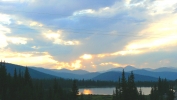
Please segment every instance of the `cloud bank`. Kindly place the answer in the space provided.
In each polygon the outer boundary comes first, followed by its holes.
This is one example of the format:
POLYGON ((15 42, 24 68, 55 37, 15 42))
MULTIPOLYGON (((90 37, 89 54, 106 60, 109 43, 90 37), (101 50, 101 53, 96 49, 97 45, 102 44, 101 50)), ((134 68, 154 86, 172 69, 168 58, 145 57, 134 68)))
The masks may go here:
POLYGON ((72 0, 54 0, 50 1, 44 0, 0 0, 0 59, 4 60, 7 62, 24 65, 41 67, 55 69, 67 68, 72 70, 77 69, 84 69, 90 71, 96 71, 105 70, 116 67, 123 67, 130 65, 141 68, 154 68, 166 66, 170 66, 177 67, 177 62, 175 61, 177 58, 177 18, 176 10, 177 1, 171 0, 128 0, 99 0, 95 1, 85 0, 78 0, 77 2, 72 0))

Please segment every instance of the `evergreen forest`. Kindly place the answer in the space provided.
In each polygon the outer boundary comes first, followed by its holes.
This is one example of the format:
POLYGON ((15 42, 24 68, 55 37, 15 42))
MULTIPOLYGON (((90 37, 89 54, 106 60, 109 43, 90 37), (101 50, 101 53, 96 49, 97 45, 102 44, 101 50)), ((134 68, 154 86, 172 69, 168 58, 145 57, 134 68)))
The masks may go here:
POLYGON ((136 85, 134 81, 134 77, 135 78, 133 73, 132 71, 130 75, 127 80, 125 77, 124 69, 123 71, 122 73, 122 77, 118 79, 118 83, 115 89, 115 91, 113 91, 113 99, 111 100, 174 100, 175 98, 175 90, 173 89, 173 85, 170 85, 168 81, 165 79, 161 79, 160 76, 158 82, 151 87, 151 93, 147 96, 143 94, 141 88, 140 89, 138 92, 136 85))
POLYGON ((175 98, 174 86, 173 82, 170 82, 165 79, 161 79, 160 76, 158 82, 136 82, 134 81, 135 77, 132 71, 130 75, 127 80, 123 69, 122 76, 118 78, 118 82, 111 82, 88 80, 80 80, 64 79, 60 78, 50 79, 32 79, 29 72, 27 67, 26 67, 24 72, 18 71, 15 68, 13 76, 6 72, 6 70, 5 63, 1 62, 0 65, 0 100, 91 100, 91 98, 89 94, 89 99, 83 94, 79 95, 79 87, 83 87, 96 86, 94 87, 114 86, 116 87, 111 98, 113 100, 174 100, 175 98), (148 96, 143 94, 142 91, 137 89, 137 86, 147 86, 151 85, 151 92, 148 96))

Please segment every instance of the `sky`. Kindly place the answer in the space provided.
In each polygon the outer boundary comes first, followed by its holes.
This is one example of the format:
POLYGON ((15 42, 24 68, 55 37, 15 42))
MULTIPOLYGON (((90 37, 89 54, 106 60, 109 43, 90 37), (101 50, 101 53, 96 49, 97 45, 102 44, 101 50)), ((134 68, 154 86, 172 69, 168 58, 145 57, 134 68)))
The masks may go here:
POLYGON ((74 70, 81 69, 93 72, 98 71, 102 71, 118 67, 133 66, 137 68, 149 68, 172 67, 177 67, 177 0, 0 0, 0 59, 7 62, 25 66, 32 66, 53 69, 60 69, 64 68, 74 70))

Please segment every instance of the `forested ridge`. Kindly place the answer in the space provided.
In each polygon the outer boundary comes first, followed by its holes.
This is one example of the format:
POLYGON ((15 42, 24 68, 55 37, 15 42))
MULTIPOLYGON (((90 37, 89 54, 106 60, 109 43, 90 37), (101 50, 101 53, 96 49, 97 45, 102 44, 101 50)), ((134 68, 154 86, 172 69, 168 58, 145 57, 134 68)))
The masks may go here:
POLYGON ((45 88, 44 85, 43 81, 39 80, 35 80, 31 79, 27 66, 24 73, 19 70, 18 73, 16 69, 15 68, 13 77, 9 74, 6 72, 5 63, 1 62, 0 65, 0 100, 76 100, 78 96, 79 90, 78 92, 78 88, 76 84, 76 80, 73 80, 71 85, 70 88, 63 88, 58 84, 57 79, 53 79, 52 85, 48 86, 50 88, 45 88))
MULTIPOLYGON (((99 87, 112 86, 116 86, 115 91, 113 91, 113 93, 112 100, 174 100, 175 97, 174 92, 173 85, 174 87, 174 82, 172 81, 170 82, 165 79, 161 79, 160 76, 158 82, 134 82, 134 75, 132 71, 128 79, 126 79, 124 71, 122 73, 122 77, 118 78, 118 82, 106 81, 82 80, 62 79, 63 78, 53 79, 32 79, 29 72, 27 67, 26 66, 24 73, 23 71, 14 69, 14 75, 12 76, 8 73, 6 71, 5 62, 0 62, 0 100, 84 100, 84 94, 83 94, 79 96, 79 93, 78 88, 81 87, 99 87), (141 89, 137 91, 137 86, 151 86, 152 88, 150 96, 146 96, 142 93, 141 89)), ((88 99, 86 100, 92 100, 90 99, 86 98, 88 99)))

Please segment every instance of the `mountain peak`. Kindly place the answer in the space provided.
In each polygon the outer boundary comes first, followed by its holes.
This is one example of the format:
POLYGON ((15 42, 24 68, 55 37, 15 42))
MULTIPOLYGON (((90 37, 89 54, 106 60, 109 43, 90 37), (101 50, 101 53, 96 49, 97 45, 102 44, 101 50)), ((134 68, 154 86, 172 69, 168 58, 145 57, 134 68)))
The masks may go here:
POLYGON ((107 71, 122 71, 124 68, 125 73, 126 72, 132 71, 138 69, 132 66, 129 65, 125 67, 121 67, 113 68, 107 71))

